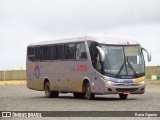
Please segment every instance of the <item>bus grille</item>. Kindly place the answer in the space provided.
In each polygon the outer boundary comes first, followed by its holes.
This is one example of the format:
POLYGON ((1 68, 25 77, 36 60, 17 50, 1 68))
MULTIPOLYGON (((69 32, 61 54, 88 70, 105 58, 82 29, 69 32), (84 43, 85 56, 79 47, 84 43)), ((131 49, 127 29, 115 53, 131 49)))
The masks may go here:
POLYGON ((124 92, 129 91, 130 92, 134 92, 138 90, 138 88, 116 88, 116 91, 119 92, 124 92))
POLYGON ((124 85, 124 87, 129 86, 140 86, 142 84, 125 84, 121 83, 121 85, 119 82, 118 84, 114 84, 114 86, 119 86, 123 87, 124 85))

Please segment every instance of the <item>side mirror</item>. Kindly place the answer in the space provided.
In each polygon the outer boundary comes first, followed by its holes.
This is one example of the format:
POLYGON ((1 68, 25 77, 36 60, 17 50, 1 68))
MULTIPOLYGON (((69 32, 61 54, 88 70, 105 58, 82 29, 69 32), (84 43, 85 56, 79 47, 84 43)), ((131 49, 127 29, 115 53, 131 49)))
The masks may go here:
POLYGON ((144 50, 147 54, 147 58, 149 63, 151 60, 151 53, 150 53, 144 48, 141 49, 144 50))
POLYGON ((103 49, 101 47, 97 46, 96 47, 98 50, 100 54, 101 62, 104 62, 105 60, 105 53, 103 49))

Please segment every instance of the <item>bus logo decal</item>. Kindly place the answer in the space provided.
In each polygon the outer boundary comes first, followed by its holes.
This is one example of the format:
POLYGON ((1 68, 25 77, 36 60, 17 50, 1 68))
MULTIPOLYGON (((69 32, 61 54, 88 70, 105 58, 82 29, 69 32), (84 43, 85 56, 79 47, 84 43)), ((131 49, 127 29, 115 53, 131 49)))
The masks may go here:
POLYGON ((77 71, 82 72, 87 72, 88 71, 87 67, 88 66, 84 64, 80 64, 78 65, 77 66, 77 71))
POLYGON ((35 78, 38 79, 39 79, 40 75, 40 70, 38 65, 36 65, 35 68, 35 78))

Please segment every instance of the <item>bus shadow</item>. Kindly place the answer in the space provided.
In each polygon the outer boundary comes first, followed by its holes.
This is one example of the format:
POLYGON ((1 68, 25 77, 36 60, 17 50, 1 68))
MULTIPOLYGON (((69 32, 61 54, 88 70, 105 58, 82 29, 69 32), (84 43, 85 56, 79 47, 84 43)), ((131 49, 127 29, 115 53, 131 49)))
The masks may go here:
MULTIPOLYGON (((128 98, 125 100, 120 99, 117 95, 117 97, 101 97, 97 96, 92 100, 89 101, 128 101, 138 100, 138 98, 128 98)), ((44 96, 40 96, 36 97, 33 98, 37 98, 50 99, 68 99, 77 100, 81 100, 88 101, 86 98, 76 98, 73 96, 61 96, 63 95, 60 96, 56 98, 48 98, 44 96)))
POLYGON ((116 97, 97 97, 93 100, 100 101, 126 101, 139 100, 135 98, 129 98, 125 100, 123 100, 118 97, 114 98, 116 97))

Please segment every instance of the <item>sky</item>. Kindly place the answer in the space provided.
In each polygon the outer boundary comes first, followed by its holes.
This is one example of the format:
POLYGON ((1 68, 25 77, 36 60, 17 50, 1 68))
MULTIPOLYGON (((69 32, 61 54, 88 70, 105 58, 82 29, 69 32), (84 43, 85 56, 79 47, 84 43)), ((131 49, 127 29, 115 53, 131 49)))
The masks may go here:
POLYGON ((0 0, 0 65, 0 70, 10 70, 20 68, 25 68, 26 62, 26 48, 28 44, 43 41, 53 40, 59 38, 75 37, 82 36, 90 34, 99 33, 103 34, 105 33, 115 35, 124 36, 135 40, 139 42, 141 46, 147 49, 151 52, 152 56, 152 62, 146 62, 146 66, 159 66, 160 64, 160 26, 160 0, 0 0))

